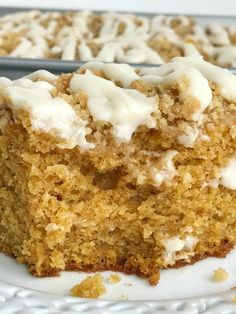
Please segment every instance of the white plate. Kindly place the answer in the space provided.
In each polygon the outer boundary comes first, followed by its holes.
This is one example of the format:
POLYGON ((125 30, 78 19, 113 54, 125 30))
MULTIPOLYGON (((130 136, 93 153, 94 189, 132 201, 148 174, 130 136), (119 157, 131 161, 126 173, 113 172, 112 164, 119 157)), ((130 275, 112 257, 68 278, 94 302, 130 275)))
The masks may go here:
POLYGON ((155 287, 151 287, 145 279, 140 279, 135 276, 131 276, 120 274, 121 280, 119 283, 113 284, 108 283, 107 279, 112 272, 104 272, 102 273, 107 291, 99 300, 93 300, 70 297, 69 292, 73 285, 79 283, 88 274, 76 272, 63 272, 60 277, 48 278, 36 278, 29 275, 26 266, 17 264, 13 259, 0 254, 0 313, 9 314, 57 314, 61 313, 72 314, 76 313, 103 314, 116 313, 129 314, 133 313, 166 314, 176 313, 183 314, 200 314, 204 313, 213 314, 236 314, 236 304, 233 303, 232 299, 236 294, 236 289, 230 289, 236 285, 236 248, 224 259, 209 258, 193 265, 178 269, 165 270, 161 272, 161 279, 159 284, 155 287), (212 277, 214 270, 222 266, 230 275, 227 281, 220 283, 213 282, 212 277))

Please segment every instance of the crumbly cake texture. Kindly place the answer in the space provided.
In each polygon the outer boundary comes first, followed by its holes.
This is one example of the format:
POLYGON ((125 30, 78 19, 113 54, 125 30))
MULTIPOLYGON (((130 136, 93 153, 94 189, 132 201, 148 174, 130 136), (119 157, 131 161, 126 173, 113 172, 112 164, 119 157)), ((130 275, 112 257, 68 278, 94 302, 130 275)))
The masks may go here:
POLYGON ((107 13, 98 15, 88 11, 76 12, 51 12, 29 11, 7 15, 0 18, 0 56, 31 58, 42 58, 72 60, 113 62, 140 63, 161 64, 170 61, 173 57, 182 56, 198 56, 203 55, 206 60, 219 66, 236 66, 236 25, 223 25, 213 22, 203 27, 191 18, 184 16, 155 16, 149 18, 132 14, 107 13))
POLYGON ((125 64, 107 64, 91 62, 83 66, 74 73, 57 76, 42 70, 15 81, 0 77, 1 128, 0 147, 0 209, 0 250, 16 258, 18 262, 27 264, 31 273, 36 276, 53 276, 64 270, 98 271, 113 270, 148 278, 151 285, 159 281, 159 269, 182 266, 209 256, 223 257, 234 247, 236 240, 236 161, 235 157, 236 143, 236 77, 227 70, 214 66, 197 57, 180 57, 160 67, 137 71, 125 64))

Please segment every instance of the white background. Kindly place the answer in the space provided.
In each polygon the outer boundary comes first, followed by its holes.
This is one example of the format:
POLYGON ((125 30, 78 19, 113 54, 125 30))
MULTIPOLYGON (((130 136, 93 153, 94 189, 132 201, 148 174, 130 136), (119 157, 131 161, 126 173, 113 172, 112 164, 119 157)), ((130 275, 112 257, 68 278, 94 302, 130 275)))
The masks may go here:
POLYGON ((40 8, 71 9, 75 9, 108 10, 141 12, 164 13, 196 14, 213 15, 219 15, 236 16, 236 0, 0 0, 0 6, 36 7, 40 8))

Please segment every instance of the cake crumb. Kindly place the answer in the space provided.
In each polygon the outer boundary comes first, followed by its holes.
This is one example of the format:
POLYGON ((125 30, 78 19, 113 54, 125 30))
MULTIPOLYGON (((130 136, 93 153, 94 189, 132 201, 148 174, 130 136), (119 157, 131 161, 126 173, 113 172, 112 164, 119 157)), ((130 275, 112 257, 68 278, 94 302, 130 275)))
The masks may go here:
POLYGON ((111 274, 109 278, 108 277, 108 282, 112 284, 114 284, 120 282, 121 280, 120 276, 116 274, 111 274))
POLYGON ((222 268, 219 268, 215 270, 213 276, 213 280, 216 282, 223 282, 227 280, 229 276, 229 275, 226 271, 226 270, 222 268))
POLYGON ((78 284, 74 286, 71 290, 72 297, 73 296, 85 298, 97 298, 106 292, 105 286, 103 284, 103 279, 101 275, 99 274, 97 274, 93 276, 88 276, 82 281, 78 284))
POLYGON ((233 295, 232 302, 236 304, 236 294, 234 297, 233 295))
POLYGON ((151 275, 148 279, 149 283, 154 286, 155 285, 159 282, 160 278, 160 272, 156 273, 155 273, 151 275))

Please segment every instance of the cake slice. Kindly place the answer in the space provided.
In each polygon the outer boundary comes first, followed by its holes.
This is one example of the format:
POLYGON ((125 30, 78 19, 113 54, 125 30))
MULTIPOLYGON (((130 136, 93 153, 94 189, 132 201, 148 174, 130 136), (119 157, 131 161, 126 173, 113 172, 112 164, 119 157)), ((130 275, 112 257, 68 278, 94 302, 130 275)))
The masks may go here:
POLYGON ((209 256, 225 256, 236 244, 236 77, 227 70, 211 65, 199 57, 180 57, 160 67, 136 71, 128 65, 93 62, 84 65, 74 73, 57 76, 42 70, 14 81, 0 77, 1 129, 0 154, 0 250, 16 258, 18 262, 27 264, 31 273, 36 276, 55 276, 62 270, 92 271, 109 270, 135 274, 147 278, 152 285, 158 282, 160 269, 185 265, 209 256))

